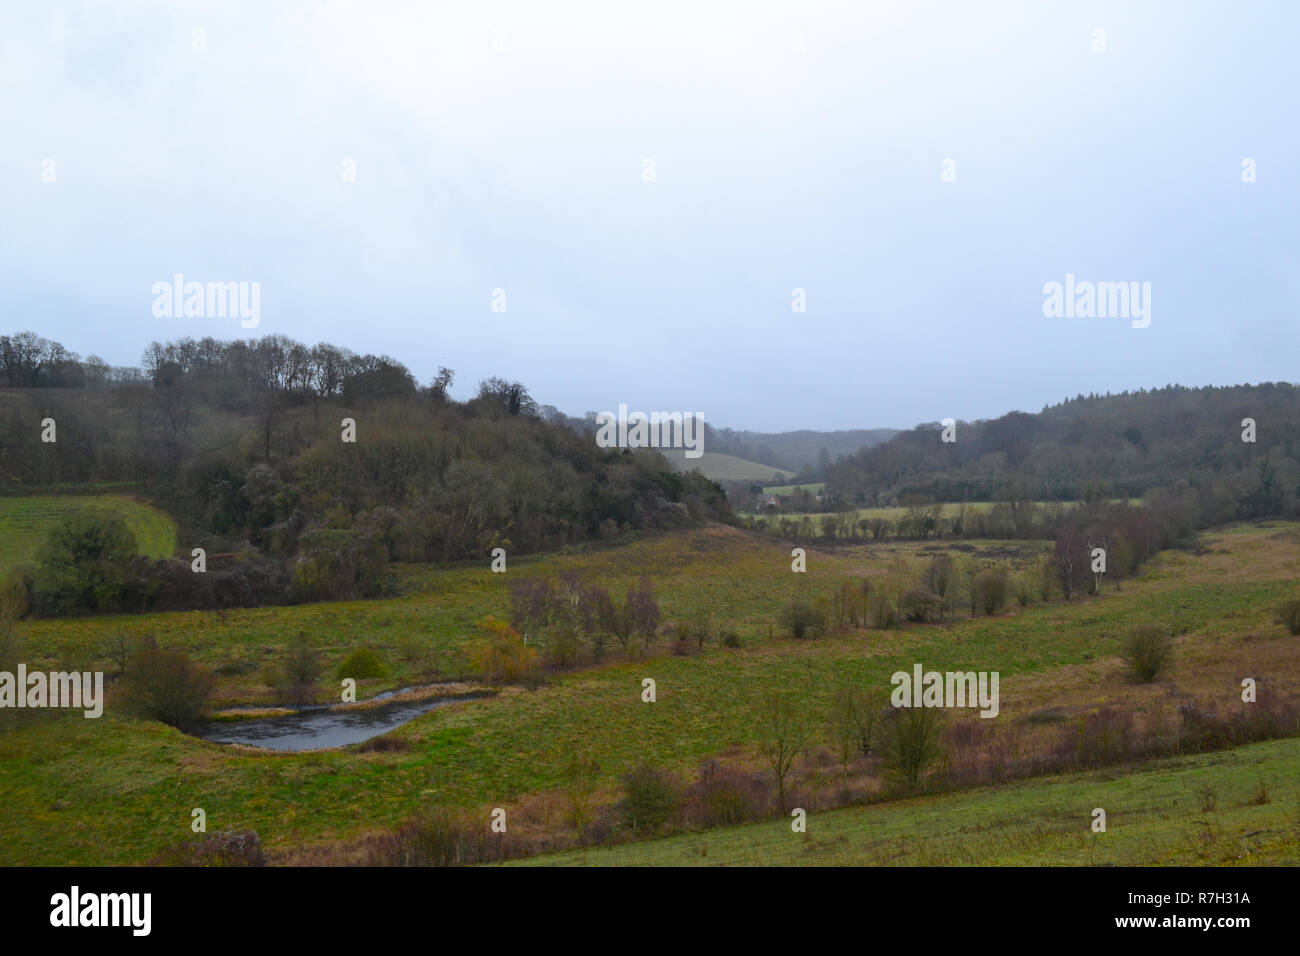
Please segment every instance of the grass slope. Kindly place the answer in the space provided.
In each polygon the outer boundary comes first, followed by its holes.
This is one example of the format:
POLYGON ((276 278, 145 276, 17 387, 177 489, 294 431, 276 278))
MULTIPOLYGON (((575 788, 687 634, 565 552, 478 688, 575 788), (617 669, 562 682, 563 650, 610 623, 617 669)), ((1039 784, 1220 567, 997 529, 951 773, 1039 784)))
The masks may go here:
POLYGON ((774 821, 605 848, 544 855, 512 863, 525 865, 668 866, 718 865, 845 866, 872 865, 1300 865, 1300 738, 1257 743, 1232 750, 1152 762, 1120 775, 1117 769, 809 815, 806 834, 795 834, 788 822, 774 821), (1106 810, 1106 833, 1091 832, 1093 808, 1106 810))
POLYGON ((34 562, 49 533, 64 519, 78 512, 91 511, 104 511, 116 513, 122 517, 135 535, 141 553, 157 558, 168 557, 174 553, 176 546, 176 525, 169 516, 147 505, 125 497, 105 495, 90 496, 0 497, 0 574, 19 564, 34 562))
POLYGON ((774 475, 787 478, 794 474, 789 471, 727 454, 706 451, 698 458, 687 459, 681 450, 666 449, 662 451, 677 471, 697 470, 706 477, 716 481, 735 481, 770 482, 774 475))

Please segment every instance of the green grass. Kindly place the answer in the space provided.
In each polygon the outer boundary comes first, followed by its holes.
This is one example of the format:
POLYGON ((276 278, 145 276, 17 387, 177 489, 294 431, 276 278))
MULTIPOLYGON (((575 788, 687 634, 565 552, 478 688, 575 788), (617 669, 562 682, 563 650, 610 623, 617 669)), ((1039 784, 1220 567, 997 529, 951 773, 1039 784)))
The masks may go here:
POLYGON ((684 458, 684 452, 665 448, 664 453, 679 471, 698 471, 706 477, 716 481, 770 482, 775 474, 783 479, 792 476, 792 472, 724 453, 705 451, 700 458, 684 458))
POLYGON ((763 488, 763 493, 767 495, 772 495, 780 497, 792 494, 796 489, 801 488, 811 494, 816 495, 821 494, 825 486, 825 482, 818 482, 799 485, 784 485, 768 486, 763 488))
POLYGON ((64 519, 76 513, 87 511, 104 511, 114 513, 122 517, 135 535, 140 552, 154 558, 170 557, 176 550, 176 526, 170 517, 150 506, 125 497, 105 495, 90 496, 0 497, 0 575, 17 565, 35 561, 49 533, 64 519))
MULTIPOLYGON (((1205 554, 1167 552, 1121 591, 1090 599, 1030 606, 1021 613, 888 631, 857 631, 802 643, 767 632, 776 612, 796 588, 821 589, 847 575, 878 574, 898 555, 919 555, 924 545, 890 545, 809 552, 808 575, 791 575, 788 546, 722 526, 637 540, 628 545, 512 562, 507 576, 490 573, 487 560, 473 567, 401 569, 403 596, 384 600, 231 611, 224 620, 211 611, 39 621, 26 625, 29 668, 55 662, 68 646, 97 656, 103 639, 117 632, 154 634, 163 646, 181 647, 211 667, 233 659, 255 664, 249 673, 222 678, 219 693, 227 701, 261 701, 260 669, 277 663, 293 634, 302 629, 322 642, 330 670, 356 647, 375 647, 390 667, 389 687, 412 676, 397 650, 403 635, 415 635, 446 662, 466 647, 475 621, 507 609, 506 578, 583 568, 615 593, 649 572, 669 618, 708 606, 716 619, 740 629, 745 648, 711 648, 699 656, 614 659, 602 666, 554 675, 546 686, 436 710, 396 731, 412 745, 407 753, 269 754, 227 748, 120 715, 111 703, 99 721, 57 713, 0 733, 0 791, 6 798, 0 825, 0 864, 136 863, 189 836, 190 809, 204 806, 212 829, 254 829, 274 854, 393 826, 414 813, 430 789, 454 806, 478 811, 560 788, 576 740, 600 766, 600 786, 612 793, 621 774, 640 759, 689 775, 707 756, 753 754, 758 740, 753 713, 764 692, 778 686, 799 696, 813 716, 824 714, 836 682, 845 676, 869 686, 887 687, 890 673, 918 661, 932 669, 999 670, 1005 713, 1017 706, 1016 682, 1058 679, 1096 704, 1117 693, 1118 682, 1101 666, 1114 655, 1125 628, 1155 620, 1185 632, 1179 652, 1225 662, 1241 659, 1243 639, 1260 669, 1293 645, 1271 621, 1275 600, 1294 591, 1300 536, 1292 523, 1207 534, 1205 554), (657 680, 659 701, 650 706, 639 701, 642 677, 657 680)), ((1004 545, 981 541, 990 558, 1004 545)), ((1189 684, 1202 664, 1180 671, 1189 684)))
POLYGON ((1300 738, 1257 743, 1232 750, 1157 761, 1134 767, 1069 776, 808 815, 806 834, 796 834, 786 820, 713 830, 612 847, 543 855, 514 863, 523 865, 672 866, 712 865, 835 866, 876 865, 1294 865, 1300 863, 1300 738), (1092 833, 1093 808, 1106 810, 1106 833, 1092 833), (1265 782, 1269 803, 1255 804, 1260 781, 1265 782), (1214 810, 1204 810, 1206 791, 1215 794, 1214 810))

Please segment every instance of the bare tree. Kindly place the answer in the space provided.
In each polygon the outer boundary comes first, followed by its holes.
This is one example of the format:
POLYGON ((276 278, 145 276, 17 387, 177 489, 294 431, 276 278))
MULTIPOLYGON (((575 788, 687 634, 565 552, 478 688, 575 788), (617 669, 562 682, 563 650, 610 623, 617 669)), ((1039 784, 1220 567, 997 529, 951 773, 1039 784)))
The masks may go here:
POLYGON ((779 809, 783 815, 786 811, 786 784, 795 756, 803 749, 806 738, 806 731, 802 717, 793 699, 782 694, 772 694, 765 698, 757 716, 760 732, 760 749, 772 770, 777 785, 779 809))

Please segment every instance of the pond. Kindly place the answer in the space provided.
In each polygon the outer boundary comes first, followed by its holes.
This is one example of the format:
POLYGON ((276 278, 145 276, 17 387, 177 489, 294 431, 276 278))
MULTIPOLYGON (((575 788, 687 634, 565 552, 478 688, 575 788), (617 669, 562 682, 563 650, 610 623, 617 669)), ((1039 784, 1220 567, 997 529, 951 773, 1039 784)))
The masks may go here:
MULTIPOLYGON (((233 721, 212 722, 197 730, 196 736, 215 743, 235 743, 279 751, 303 751, 338 747, 361 742, 391 731, 432 710, 462 701, 481 699, 493 695, 484 692, 422 697, 373 706, 337 705, 300 708, 289 714, 233 721)), ((410 691, 409 689, 377 695, 371 700, 380 700, 410 691)))

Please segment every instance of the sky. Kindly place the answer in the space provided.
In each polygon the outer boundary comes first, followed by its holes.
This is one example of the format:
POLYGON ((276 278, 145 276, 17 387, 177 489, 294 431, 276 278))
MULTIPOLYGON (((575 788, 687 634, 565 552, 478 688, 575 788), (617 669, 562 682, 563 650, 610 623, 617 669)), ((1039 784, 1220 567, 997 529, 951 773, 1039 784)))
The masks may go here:
POLYGON ((1300 361, 1300 56, 1300 3, 1143 3, 609 2, 54 3, 14 0, 0 6, 0 332, 30 330, 113 364, 137 364, 150 341, 276 334, 399 358, 425 384, 442 364, 455 369, 458 398, 491 374, 524 382, 537 400, 574 415, 618 408, 697 411, 715 425, 764 431, 886 427, 1032 411, 1076 394, 1152 387, 1296 380, 1300 361), (261 306, 255 330, 233 317, 155 316, 153 286, 180 273, 189 281, 258 282, 261 306), (1148 326, 1121 316, 1044 315, 1045 285, 1077 281, 1150 283, 1148 326))

